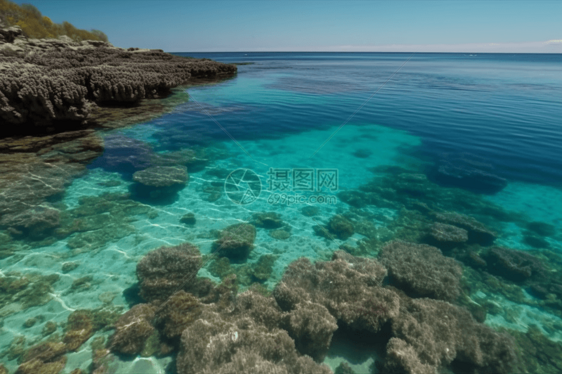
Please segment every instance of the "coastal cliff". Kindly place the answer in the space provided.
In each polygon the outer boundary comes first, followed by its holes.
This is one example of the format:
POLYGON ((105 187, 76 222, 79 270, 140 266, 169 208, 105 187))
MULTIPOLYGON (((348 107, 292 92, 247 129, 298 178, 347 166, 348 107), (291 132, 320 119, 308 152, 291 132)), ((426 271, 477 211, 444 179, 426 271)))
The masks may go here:
POLYGON ((88 40, 77 42, 65 36, 54 39, 27 39, 19 27, 4 27, 0 26, 0 120, 3 124, 1 132, 10 132, 10 127, 18 126, 33 129, 39 127, 74 124, 86 124, 92 111, 98 104, 129 106, 144 99, 160 98, 169 94, 172 88, 187 83, 193 78, 215 78, 234 74, 237 70, 236 66, 203 59, 194 59, 175 56, 162 51, 134 48, 124 49, 115 47, 109 42, 88 40))

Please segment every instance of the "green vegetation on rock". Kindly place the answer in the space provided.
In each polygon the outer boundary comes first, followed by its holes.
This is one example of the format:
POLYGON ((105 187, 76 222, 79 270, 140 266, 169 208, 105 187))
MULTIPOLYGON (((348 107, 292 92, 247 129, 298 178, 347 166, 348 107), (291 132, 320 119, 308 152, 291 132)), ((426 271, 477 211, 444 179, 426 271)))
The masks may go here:
POLYGON ((96 30, 87 31, 77 28, 70 23, 66 21, 60 24, 53 23, 49 17, 43 16, 39 10, 34 6, 30 4, 22 4, 21 6, 8 0, 0 0, 0 23, 5 23, 9 26, 19 26, 22 30, 25 36, 32 38, 58 38, 61 36, 66 36, 78 42, 85 40, 91 40, 108 41, 107 37, 102 31, 96 30))

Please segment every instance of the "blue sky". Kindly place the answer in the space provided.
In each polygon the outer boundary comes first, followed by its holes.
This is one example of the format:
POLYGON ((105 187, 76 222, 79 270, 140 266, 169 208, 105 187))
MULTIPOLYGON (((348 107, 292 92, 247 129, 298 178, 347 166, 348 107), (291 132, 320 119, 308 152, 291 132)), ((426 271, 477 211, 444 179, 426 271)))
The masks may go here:
POLYGON ((426 1, 393 0, 351 1, 341 0, 307 1, 280 0, 226 1, 213 0, 201 1, 171 0, 27 0, 55 22, 69 21, 79 28, 103 30, 114 45, 122 47, 160 48, 166 51, 204 52, 213 51, 414 51, 457 52, 562 52, 562 0, 448 0, 426 1))

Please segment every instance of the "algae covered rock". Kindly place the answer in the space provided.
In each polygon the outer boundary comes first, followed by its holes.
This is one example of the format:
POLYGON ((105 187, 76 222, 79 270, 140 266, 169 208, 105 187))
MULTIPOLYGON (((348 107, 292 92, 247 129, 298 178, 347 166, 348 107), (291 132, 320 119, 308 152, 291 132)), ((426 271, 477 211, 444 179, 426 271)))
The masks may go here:
POLYGON ((158 188, 161 187, 168 187, 176 185, 185 185, 188 180, 187 167, 167 166, 153 166, 133 174, 133 180, 145 186, 158 188))
POLYGON ((256 230, 253 225, 245 223, 241 223, 226 227, 220 234, 220 237, 214 242, 214 250, 220 255, 218 256, 226 257, 232 260, 245 260, 253 249, 256 235, 256 230))
POLYGON ((196 218, 194 214, 192 213, 187 213, 181 217, 180 222, 181 223, 188 225, 195 225, 196 223, 196 218))
POLYGON ((429 244, 433 245, 441 249, 445 250, 450 249, 468 241, 468 232, 461 228, 451 225, 440 223, 434 223, 431 227, 429 235, 429 244))
POLYGON ((93 316, 91 312, 87 310, 78 310, 73 312, 69 315, 66 327, 66 331, 63 340, 66 345, 66 348, 70 351, 75 351, 94 334, 94 325, 93 316))
POLYGON ((219 63, 205 59, 189 59, 165 53, 161 50, 140 50, 116 48, 107 42, 95 41, 87 41, 80 43, 67 39, 28 39, 13 28, 5 29, 1 28, 2 39, 13 41, 8 43, 1 43, 0 56, 3 60, 2 68, 10 70, 10 74, 2 74, 0 81, 0 119, 4 122, 13 125, 26 125, 43 126, 56 124, 61 121, 71 121, 79 125, 88 118, 92 108, 91 102, 135 103, 144 99, 157 98, 170 92, 171 88, 186 82, 192 77, 215 77, 226 74, 231 75, 237 71, 236 65, 219 63))
POLYGON ((313 229, 318 236, 324 237, 329 240, 337 238, 341 240, 345 240, 354 234, 355 231, 352 222, 348 220, 348 219, 341 215, 334 215, 330 220, 326 226, 319 225, 313 226, 313 229))
POLYGON ((497 237, 497 233, 489 229, 483 224, 471 217, 455 212, 449 212, 445 213, 435 213, 434 218, 439 222, 458 227, 467 231, 468 235, 468 243, 472 243, 479 244, 484 246, 491 245, 497 237))
POLYGON ((182 289, 187 291, 191 288, 196 286, 195 278, 202 265, 202 259, 198 248, 188 243, 184 243, 174 247, 162 247, 156 250, 149 252, 137 265, 137 274, 140 285, 140 294, 146 301, 161 300, 165 300, 174 293, 182 289))
POLYGON ((399 372, 411 374, 426 373, 435 373, 440 367, 445 367, 454 362, 460 367, 471 368, 473 372, 505 374, 512 374, 516 363, 516 358, 512 340, 505 334, 499 333, 482 324, 475 322, 468 311, 443 301, 427 299, 411 299, 401 298, 400 315, 392 320, 392 337, 387 346, 387 357, 385 363, 385 367, 388 372, 399 372))
POLYGON ((332 373, 327 366, 317 364, 309 356, 300 356, 295 348, 295 344, 286 331, 276 328, 270 328, 257 321, 252 315, 260 311, 249 312, 247 317, 243 314, 239 314, 229 317, 206 309, 199 319, 192 324, 182 333, 180 351, 177 358, 177 374, 256 373, 278 373, 297 374, 301 373, 320 374, 327 374, 332 373))
POLYGON ((155 315, 154 324, 165 337, 171 339, 180 336, 183 331, 186 328, 198 318, 201 312, 200 302, 193 295, 180 290, 171 296, 161 305, 157 308, 155 315))
POLYGON ((385 246, 379 255, 381 263, 387 267, 391 282, 412 296, 423 297, 429 297, 444 300, 453 300, 457 298, 460 292, 460 281, 462 274, 462 269, 454 259, 443 256, 440 250, 432 246, 396 241, 385 246))
POLYGON ((276 301, 283 310, 289 312, 296 309, 301 304, 317 303, 325 307, 336 320, 355 329, 377 332, 384 323, 398 314, 399 306, 399 297, 392 291, 381 287, 386 271, 376 260, 354 257, 342 251, 336 251, 331 262, 319 261, 313 264, 306 258, 301 258, 291 263, 287 268, 280 283, 276 287, 273 292, 276 301))
POLYGON ((10 227, 22 232, 22 235, 27 235, 35 238, 39 238, 48 235, 49 231, 60 225, 60 215, 58 210, 46 204, 30 208, 18 214, 4 216, 0 221, 0 226, 10 227))
POLYGON ((253 224, 257 227, 268 229, 274 229, 282 227, 284 224, 279 214, 274 212, 267 212, 265 213, 255 213, 253 216, 253 224))
POLYGON ((354 228, 352 223, 348 219, 341 215, 334 215, 330 220, 328 226, 330 231, 336 235, 340 240, 345 240, 354 234, 354 228))
POLYGON ((547 276, 546 269, 541 260, 534 256, 523 251, 504 248, 496 247, 488 250, 483 256, 486 261, 488 267, 488 271, 492 274, 501 276, 506 279, 516 282, 523 282, 531 279, 538 280, 545 280, 547 276))
POLYGON ((129 355, 141 353, 145 347, 146 342, 155 331, 154 327, 152 326, 151 322, 155 315, 155 308, 149 304, 138 304, 121 316, 114 326, 116 330, 109 343, 109 348, 111 351, 129 355))
POLYGON ((143 170, 133 173, 133 180, 137 183, 132 186, 134 195, 142 198, 157 199, 164 199, 173 196, 187 184, 189 178, 186 166, 153 166, 143 170))
POLYGON ((311 357, 318 362, 322 362, 330 346, 333 334, 338 328, 336 320, 324 306, 314 303, 300 303, 287 315, 286 329, 294 340, 298 351, 311 357))

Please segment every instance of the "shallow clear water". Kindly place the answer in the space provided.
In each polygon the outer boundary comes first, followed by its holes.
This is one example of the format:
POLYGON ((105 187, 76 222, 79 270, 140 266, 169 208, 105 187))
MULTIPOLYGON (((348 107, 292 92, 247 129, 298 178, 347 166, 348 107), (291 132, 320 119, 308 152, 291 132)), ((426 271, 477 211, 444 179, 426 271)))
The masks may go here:
MULTIPOLYGON (((85 174, 73 180, 58 203, 70 214, 103 222, 43 246, 25 237, 21 251, 0 261, 2 273, 59 274, 46 303, 26 308, 14 303, 3 305, 0 350, 6 352, 16 337, 25 335, 27 347, 43 339, 42 331, 48 320, 63 324, 73 310, 98 308, 110 304, 127 309, 136 302, 131 288, 137 283, 135 269, 138 261, 152 249, 188 242, 197 245, 204 256, 212 253, 217 232, 234 223, 255 222, 254 213, 275 212, 282 217, 281 232, 258 226, 254 249, 248 258, 232 266, 254 265, 265 255, 276 256, 267 279, 245 278, 240 281, 242 290, 257 282, 272 290, 280 280, 288 264, 302 256, 326 262, 338 248, 350 248, 372 258, 385 243, 397 238, 423 242, 426 221, 416 221, 414 204, 423 203, 433 211, 458 212, 475 218, 497 233, 494 245, 541 255, 541 251, 556 256, 562 252, 562 126, 562 55, 511 55, 231 53, 225 54, 188 54, 228 62, 254 62, 239 66, 238 76, 221 84, 189 88, 190 101, 177 107, 174 112, 150 122, 102 134, 108 146, 102 156, 90 163, 85 174), (171 155, 193 149, 204 162, 188 163, 189 183, 183 188, 151 195, 139 190, 132 174, 151 165, 142 158, 171 155), (262 190, 248 187, 255 194, 247 200, 228 189, 228 174, 242 168, 258 176, 262 190), (339 213, 355 224, 355 232, 348 238, 320 236, 314 226, 322 226, 339 213), (373 179, 387 190, 377 190, 378 202, 351 202, 348 197, 357 191, 375 191, 366 185, 373 179), (300 168, 305 182, 313 171, 313 191, 296 190, 293 178, 300 168), (544 222, 555 232, 544 235, 529 231, 529 222, 544 222), (319 169, 337 177, 339 182, 319 188, 319 169), (361 243, 372 234, 358 226, 375 229, 376 245, 362 250, 361 243), (188 213, 195 214, 196 224, 186 224, 179 220, 188 213), (62 272, 64 262, 78 263, 77 268, 62 272), (130 194, 122 199, 104 198, 102 194, 130 194), (27 319, 42 316, 32 327, 24 327, 27 319), (405 175, 421 177, 423 186, 410 181, 405 175), (110 209, 104 210, 105 201, 118 201, 110 209), (290 178, 284 181, 282 170, 291 170, 290 178), (87 205, 83 197, 101 197, 87 205), (302 212, 305 207, 318 209, 309 215, 302 212)), ((502 312, 488 313, 485 324, 524 332, 535 323, 551 341, 562 341, 562 320, 556 306, 544 307, 527 283, 516 285, 530 302, 515 301, 499 291, 472 289, 468 295, 474 302, 499 304, 502 312)), ((334 369, 344 359, 359 373, 367 373, 374 359, 367 346, 354 345, 355 354, 349 354, 349 344, 336 339, 325 361, 334 369)), ((119 373, 162 372, 172 357, 123 360, 119 373)), ((78 367, 86 370, 92 359, 88 342, 77 352, 69 354, 65 374, 78 367)), ((198 274, 221 282, 210 261, 198 274)), ((17 360, 6 355, 1 360, 10 368, 17 368, 17 360)), ((552 274, 562 268, 551 258, 552 274)), ((99 335, 110 336, 111 331, 98 332, 89 342, 99 335)), ((442 250, 449 257, 457 254, 442 250)))

